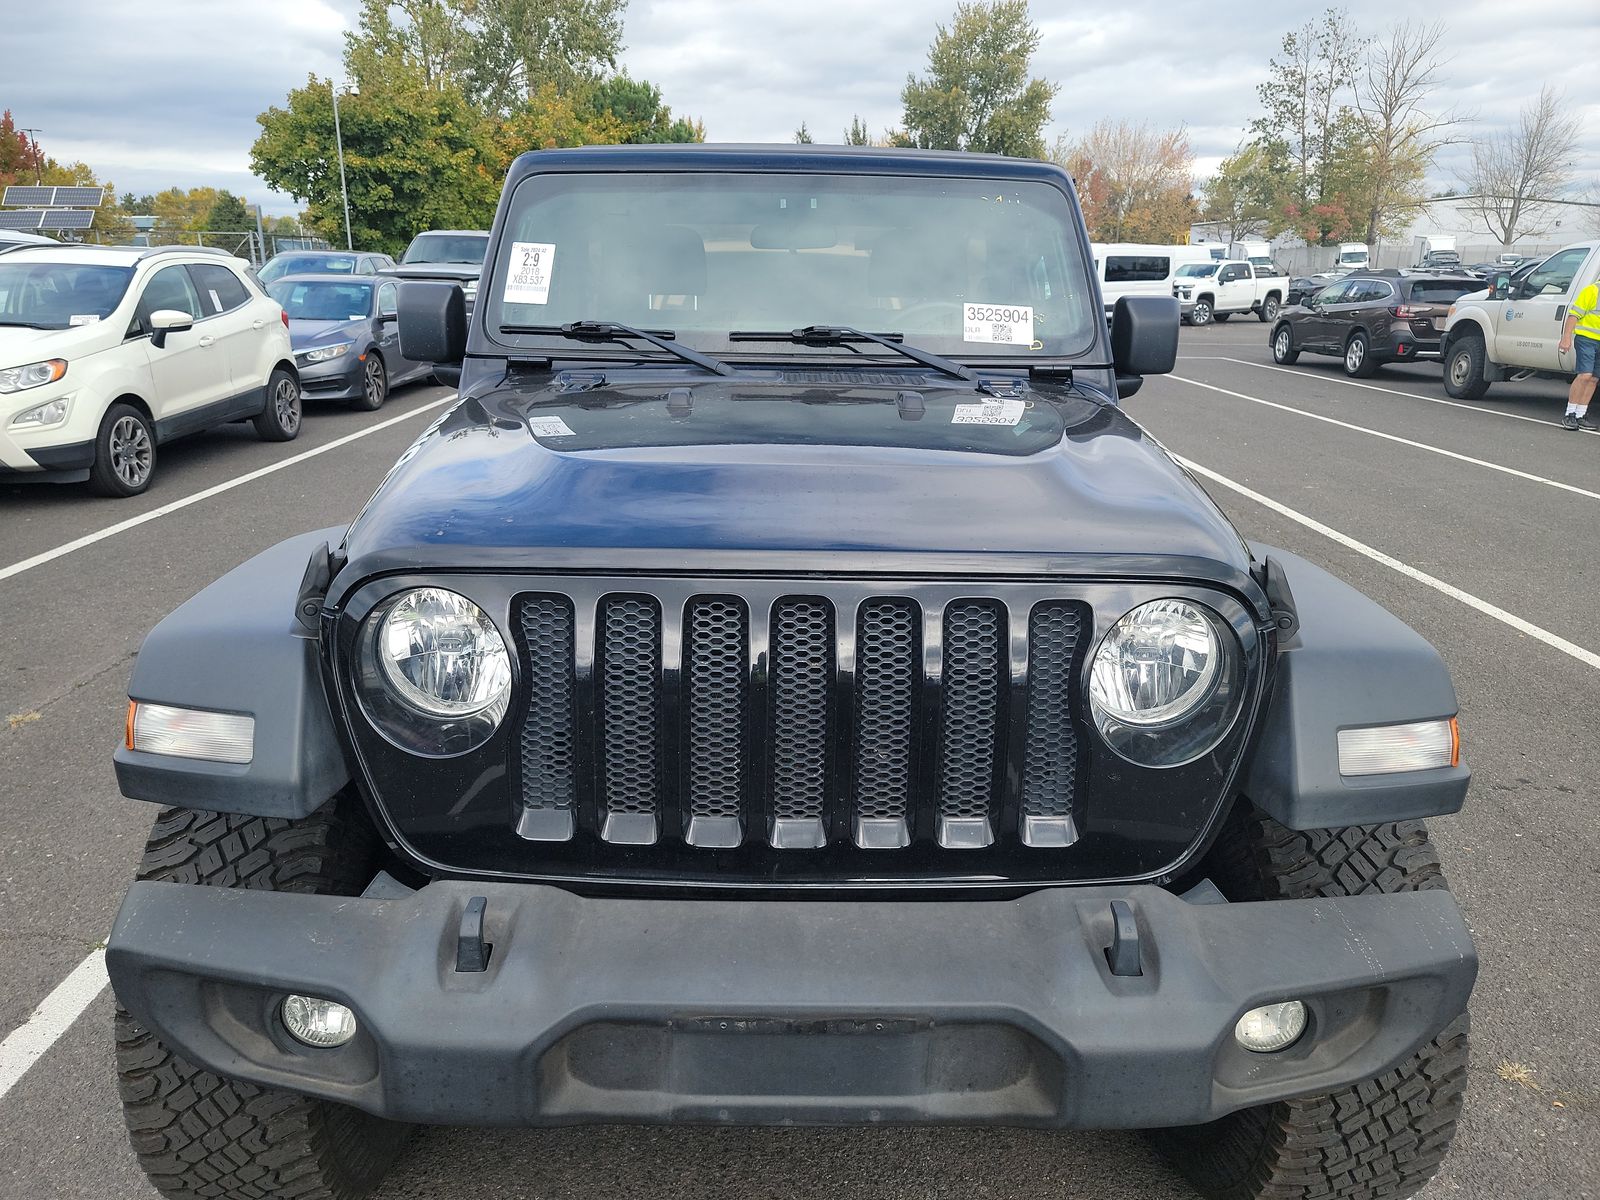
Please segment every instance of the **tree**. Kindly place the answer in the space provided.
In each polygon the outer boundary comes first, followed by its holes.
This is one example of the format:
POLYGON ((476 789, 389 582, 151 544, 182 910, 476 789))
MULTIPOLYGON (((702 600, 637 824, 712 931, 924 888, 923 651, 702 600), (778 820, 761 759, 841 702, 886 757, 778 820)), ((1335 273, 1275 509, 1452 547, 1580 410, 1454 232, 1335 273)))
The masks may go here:
POLYGON ((1433 115, 1427 105, 1439 82, 1439 73, 1445 62, 1438 51, 1446 30, 1442 21, 1431 24, 1405 22, 1392 26, 1385 38, 1370 50, 1354 89, 1355 112, 1365 149, 1366 167, 1363 179, 1364 241, 1369 245, 1400 232, 1425 194, 1425 178, 1438 150, 1453 140, 1452 130, 1464 119, 1455 110, 1433 115))
POLYGON ((213 231, 249 231, 254 223, 248 212, 245 202, 228 191, 224 190, 217 193, 215 201, 205 216, 205 229, 213 231))
POLYGON ((813 144, 813 139, 808 130, 806 123, 803 121, 795 131, 793 137, 793 141, 798 144, 813 144))
POLYGON ((844 145, 859 146, 872 145, 872 139, 865 123, 859 115, 853 115, 850 127, 844 134, 843 141, 844 145))
POLYGON ((974 0, 958 4, 950 26, 940 25, 929 51, 926 77, 909 76, 902 92, 904 138, 917 147, 964 150, 1036 158, 1044 156, 1042 132, 1059 85, 1028 76, 1031 58, 1041 41, 1039 31, 1031 22, 1027 0, 974 0))
POLYGON ((1216 172, 1203 186, 1200 212, 1203 219, 1217 224, 1220 239, 1228 243, 1262 235, 1272 223, 1279 209, 1276 181, 1259 146, 1247 143, 1220 164, 1216 172))
POLYGON ((1190 227, 1199 212, 1191 194, 1193 159, 1185 130, 1156 131, 1146 125, 1122 120, 1103 119, 1074 144, 1058 140, 1051 156, 1074 177, 1093 241, 1170 243, 1186 241, 1190 227))
POLYGON ((1563 96, 1547 84, 1533 104, 1522 110, 1518 126, 1474 141, 1471 166, 1460 179, 1467 194, 1458 209, 1471 214, 1503 247, 1510 247, 1519 236, 1536 238, 1553 230, 1556 219, 1552 209, 1537 202, 1561 198, 1573 179, 1573 153, 1582 127, 1579 113, 1566 110, 1563 96))
POLYGON ((11 110, 5 110, 0 116, 0 187, 18 183, 31 184, 36 182, 44 164, 44 155, 37 142, 27 132, 16 128, 11 110))
POLYGON ((664 104, 659 88, 645 80, 633 80, 624 71, 581 89, 582 103, 597 117, 608 116, 614 118, 619 127, 613 134, 610 130, 603 140, 629 144, 687 143, 704 141, 704 130, 697 120, 673 117, 671 108, 664 104))
POLYGON ((598 81, 614 67, 622 47, 623 15, 627 0, 474 0, 470 3, 457 0, 471 15, 472 40, 469 95, 490 112, 508 113, 548 83, 561 92, 598 81))

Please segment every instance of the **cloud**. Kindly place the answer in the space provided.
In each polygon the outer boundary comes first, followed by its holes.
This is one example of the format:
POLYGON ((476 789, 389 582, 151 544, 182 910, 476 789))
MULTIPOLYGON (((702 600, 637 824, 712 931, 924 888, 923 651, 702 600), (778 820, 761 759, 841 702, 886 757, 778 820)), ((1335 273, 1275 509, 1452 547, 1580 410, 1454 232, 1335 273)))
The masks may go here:
MULTIPOLYGON (((313 74, 338 75, 344 30, 354 25, 359 0, 281 0, 223 4, 208 0, 81 0, 75 4, 35 4, 26 23, 8 22, 4 36, 8 68, 4 98, 20 125, 38 127, 46 151, 61 160, 83 159, 124 191, 210 184, 258 199, 271 214, 294 211, 292 200, 272 194, 249 173, 248 150, 258 131, 255 117, 313 74)), ((936 24, 949 21, 955 0, 906 0, 875 7, 856 0, 631 0, 623 66, 659 85, 677 114, 701 117, 717 141, 788 141, 802 120, 817 140, 837 140, 856 114, 876 133, 897 125, 905 76, 922 70, 936 24)), ((1061 85, 1048 134, 1077 134, 1104 116, 1186 127, 1202 173, 1234 149, 1258 109, 1256 90, 1287 26, 1315 16, 1313 8, 1274 9, 1204 0, 1122 0, 1111 10, 1040 1, 1033 9, 1043 39, 1033 69, 1061 85)), ((1507 127, 1546 81, 1563 88, 1574 103, 1590 96, 1600 39, 1600 6, 1563 0, 1466 0, 1446 8, 1430 0, 1349 0, 1348 18, 1369 34, 1405 18, 1445 22, 1448 62, 1438 102, 1477 113, 1473 136, 1507 127)), ((1600 104, 1589 104, 1578 156, 1583 179, 1600 176, 1600 104)), ((1470 153, 1464 144, 1441 153, 1433 178, 1447 184, 1470 153)))

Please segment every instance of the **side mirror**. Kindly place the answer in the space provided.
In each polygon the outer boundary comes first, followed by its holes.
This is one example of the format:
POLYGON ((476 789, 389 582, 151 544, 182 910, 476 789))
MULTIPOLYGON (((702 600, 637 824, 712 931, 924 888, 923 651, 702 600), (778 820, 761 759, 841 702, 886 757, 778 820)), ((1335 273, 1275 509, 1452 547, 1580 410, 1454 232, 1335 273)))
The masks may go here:
POLYGON ((1511 282, 1509 274, 1499 274, 1494 279, 1491 290, 1491 299, 1501 300, 1509 298, 1511 287, 1511 282))
POLYGON ((1125 296, 1118 299, 1114 307, 1111 325, 1111 346, 1119 398, 1126 398, 1136 393, 1146 375, 1170 373, 1175 366, 1179 340, 1180 306, 1176 298, 1157 296, 1125 296))
POLYGON ((397 309, 398 329, 402 355, 413 361, 430 362, 442 368, 458 367, 464 358, 467 336, 466 308, 463 290, 457 283, 408 281, 398 286, 397 309))
POLYGON ((192 328, 195 319, 191 314, 183 311, 166 309, 153 311, 149 317, 149 324, 152 331, 151 338, 152 344, 157 348, 164 348, 168 334, 185 332, 192 328))

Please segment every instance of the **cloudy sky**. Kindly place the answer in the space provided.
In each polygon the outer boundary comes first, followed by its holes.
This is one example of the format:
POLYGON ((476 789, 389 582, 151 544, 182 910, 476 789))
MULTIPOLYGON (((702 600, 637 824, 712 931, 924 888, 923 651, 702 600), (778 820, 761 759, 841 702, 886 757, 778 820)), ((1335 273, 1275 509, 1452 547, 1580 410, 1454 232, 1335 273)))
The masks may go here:
MULTIPOLYGON (((10 107, 19 126, 36 127, 46 152, 61 160, 83 159, 124 191, 210 184, 261 201, 271 214, 294 211, 293 201, 270 193, 248 171, 248 149, 257 132, 255 117, 312 74, 337 73, 343 30, 353 23, 358 0, 78 0, 30 5, 26 24, 0 15, 0 108, 10 107)), ((676 113, 701 116, 713 141, 787 141, 803 119, 818 141, 837 139, 856 113, 876 132, 899 122, 899 92, 908 71, 921 71, 935 24, 949 18, 955 0, 904 0, 877 6, 851 0, 631 0, 623 62, 631 74, 658 83, 676 113)), ((1256 110, 1255 88, 1286 27, 1313 16, 1322 6, 1202 0, 1121 0, 1113 5, 1036 0, 1032 10, 1044 36, 1034 71, 1061 83, 1049 133, 1077 133, 1105 115, 1187 127, 1202 176, 1233 148, 1256 110)), ((1600 94, 1600 5, 1591 0, 1428 0, 1348 0, 1350 19, 1370 33, 1406 16, 1446 22, 1447 67, 1440 101, 1477 114, 1477 134, 1505 126, 1547 81, 1565 90, 1572 104, 1600 94)), ((1578 159, 1585 183, 1600 177, 1600 103, 1586 106, 1578 159)), ((1466 150, 1458 146, 1440 157, 1435 182, 1449 183, 1466 150)), ((0 0, 1 13, 22 0, 0 0)))

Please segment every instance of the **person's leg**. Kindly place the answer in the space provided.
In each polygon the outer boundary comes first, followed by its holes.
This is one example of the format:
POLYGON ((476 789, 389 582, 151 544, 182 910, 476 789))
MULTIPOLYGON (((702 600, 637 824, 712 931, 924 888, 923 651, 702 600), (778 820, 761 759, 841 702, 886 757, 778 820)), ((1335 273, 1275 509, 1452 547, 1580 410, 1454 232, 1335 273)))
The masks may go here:
POLYGON ((1568 403, 1561 423, 1564 429, 1576 430, 1581 427, 1593 429, 1600 428, 1600 422, 1588 420, 1588 406, 1597 386, 1597 360, 1600 356, 1600 340, 1580 336, 1574 338, 1575 364, 1577 373, 1569 388, 1568 403))

